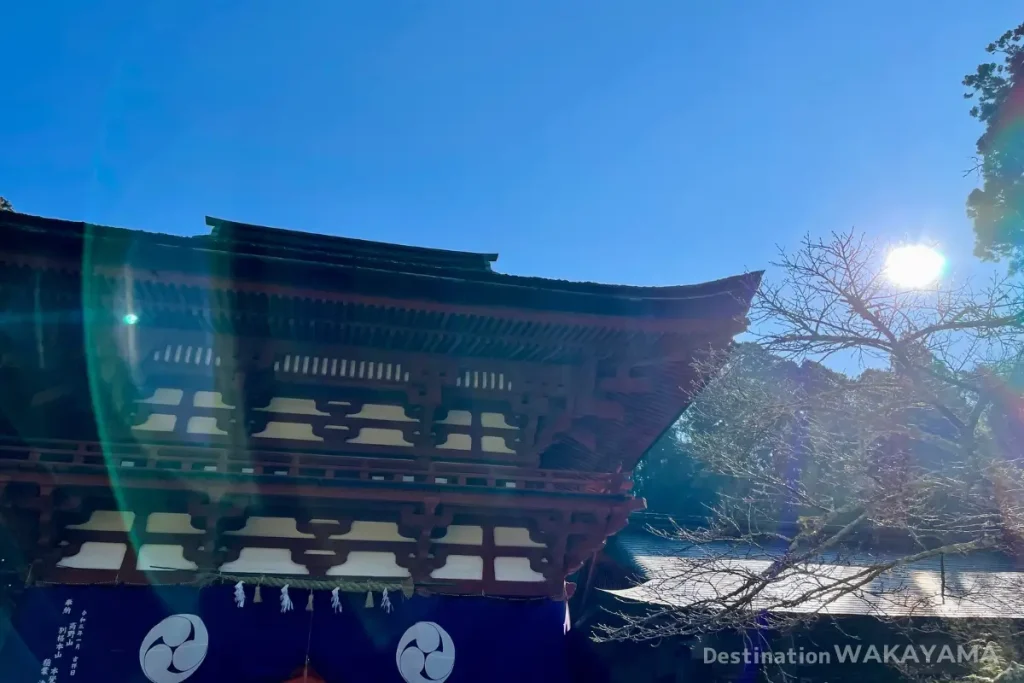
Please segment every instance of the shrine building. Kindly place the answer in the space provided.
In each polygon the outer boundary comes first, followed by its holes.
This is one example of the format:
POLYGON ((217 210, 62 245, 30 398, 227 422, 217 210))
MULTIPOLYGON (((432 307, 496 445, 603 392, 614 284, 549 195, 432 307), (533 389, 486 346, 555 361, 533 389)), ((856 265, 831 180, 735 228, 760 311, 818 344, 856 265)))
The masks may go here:
POLYGON ((633 287, 514 276, 493 271, 497 255, 411 247, 305 233, 207 218, 208 235, 180 237, 0 211, 0 383, 0 509, 4 530, 0 545, 12 617, 0 626, 0 679, 30 683, 280 683, 284 681, 532 682, 571 680, 572 659, 564 644, 573 577, 644 502, 631 496, 631 471, 648 448, 678 418, 705 377, 696 376, 692 361, 702 353, 726 348, 746 324, 746 311, 760 280, 757 273, 688 286, 633 287))

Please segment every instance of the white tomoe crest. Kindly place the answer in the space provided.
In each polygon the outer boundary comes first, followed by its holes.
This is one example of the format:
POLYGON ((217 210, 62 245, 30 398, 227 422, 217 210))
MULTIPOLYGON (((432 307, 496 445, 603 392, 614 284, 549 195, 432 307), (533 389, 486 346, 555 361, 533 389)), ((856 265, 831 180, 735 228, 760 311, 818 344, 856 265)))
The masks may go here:
POLYGON ((180 683, 195 673, 205 658, 209 647, 209 639, 207 630, 203 622, 198 616, 190 614, 178 614, 166 618, 151 629, 141 643, 139 654, 141 668, 146 677, 153 683, 180 683))
POLYGON ((434 622, 418 622, 405 631, 399 642, 396 652, 396 662, 400 674, 407 683, 444 683, 453 671, 455 660, 455 649, 452 639, 444 629, 434 622))

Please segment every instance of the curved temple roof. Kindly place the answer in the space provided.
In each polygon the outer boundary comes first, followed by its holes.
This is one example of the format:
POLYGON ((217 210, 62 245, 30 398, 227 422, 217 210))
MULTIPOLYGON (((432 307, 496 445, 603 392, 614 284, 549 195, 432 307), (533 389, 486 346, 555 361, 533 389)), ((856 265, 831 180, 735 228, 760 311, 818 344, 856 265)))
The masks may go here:
MULTIPOLYGON (((775 612, 832 615, 866 615, 887 617, 998 618, 1024 619, 1024 601, 1021 597, 1024 575, 1016 559, 993 553, 947 554, 905 565, 900 562, 909 555, 883 551, 877 553, 833 551, 805 564, 789 566, 753 598, 750 608, 775 612), (898 565, 861 585, 865 570, 891 564, 898 565)), ((714 610, 723 609, 748 596, 742 591, 770 573, 775 563, 785 557, 785 546, 769 549, 722 543, 692 544, 645 533, 623 533, 611 540, 612 553, 625 556, 636 571, 638 584, 630 588, 604 591, 624 600, 679 608, 698 607, 714 610)))
POLYGON ((570 377, 551 380, 557 392, 580 397, 574 417, 544 427, 552 440, 541 456, 544 468, 627 472, 684 409, 703 380, 691 363, 699 349, 724 349, 746 326, 746 313, 760 281, 760 272, 690 286, 636 287, 506 275, 491 270, 497 255, 420 248, 319 235, 210 219, 211 233, 187 238, 5 212, 0 214, 0 226, 6 238, 0 249, 0 298, 29 313, 37 291, 43 291, 51 320, 78 325, 86 309, 94 321, 119 326, 126 305, 139 312, 138 329, 218 334, 276 344, 295 344, 291 352, 319 356, 333 348, 373 349, 392 354, 427 354, 439 359, 534 365, 570 377))
POLYGON ((606 316, 725 319, 743 316, 760 281, 760 271, 696 285, 653 287, 627 286, 510 275, 493 272, 491 265, 498 255, 405 246, 258 226, 209 217, 210 234, 187 238, 7 212, 0 216, 2 229, 23 233, 11 243, 21 250, 67 261, 88 258, 92 263, 131 264, 134 268, 200 274, 229 272, 233 279, 257 280, 266 284, 314 283, 318 289, 338 289, 468 305, 490 305, 606 316), (340 277, 340 271, 352 272, 352 277, 340 277))

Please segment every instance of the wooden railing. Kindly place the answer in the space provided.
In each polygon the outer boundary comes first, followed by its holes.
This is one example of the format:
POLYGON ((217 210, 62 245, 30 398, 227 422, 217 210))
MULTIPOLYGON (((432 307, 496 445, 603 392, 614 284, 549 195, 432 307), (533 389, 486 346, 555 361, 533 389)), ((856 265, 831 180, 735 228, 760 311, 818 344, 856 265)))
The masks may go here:
POLYGON ((478 490, 484 489, 521 490, 571 494, 624 495, 633 486, 628 476, 622 474, 594 473, 413 460, 235 449, 226 447, 124 443, 104 444, 53 440, 26 442, 0 439, 0 470, 24 470, 81 473, 118 470, 121 477, 132 471, 141 475, 159 473, 203 477, 283 477, 300 480, 322 480, 338 483, 348 482, 393 487, 430 485, 478 490))

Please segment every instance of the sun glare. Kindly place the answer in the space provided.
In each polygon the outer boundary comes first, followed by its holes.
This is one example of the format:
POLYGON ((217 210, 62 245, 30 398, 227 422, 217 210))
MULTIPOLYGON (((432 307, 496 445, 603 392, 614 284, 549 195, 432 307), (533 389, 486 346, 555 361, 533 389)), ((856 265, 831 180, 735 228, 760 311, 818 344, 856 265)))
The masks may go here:
POLYGON ((914 288, 924 287, 933 283, 941 277, 947 260, 939 251, 924 245, 907 245, 895 248, 890 252, 886 260, 885 271, 888 278, 899 287, 914 288))

